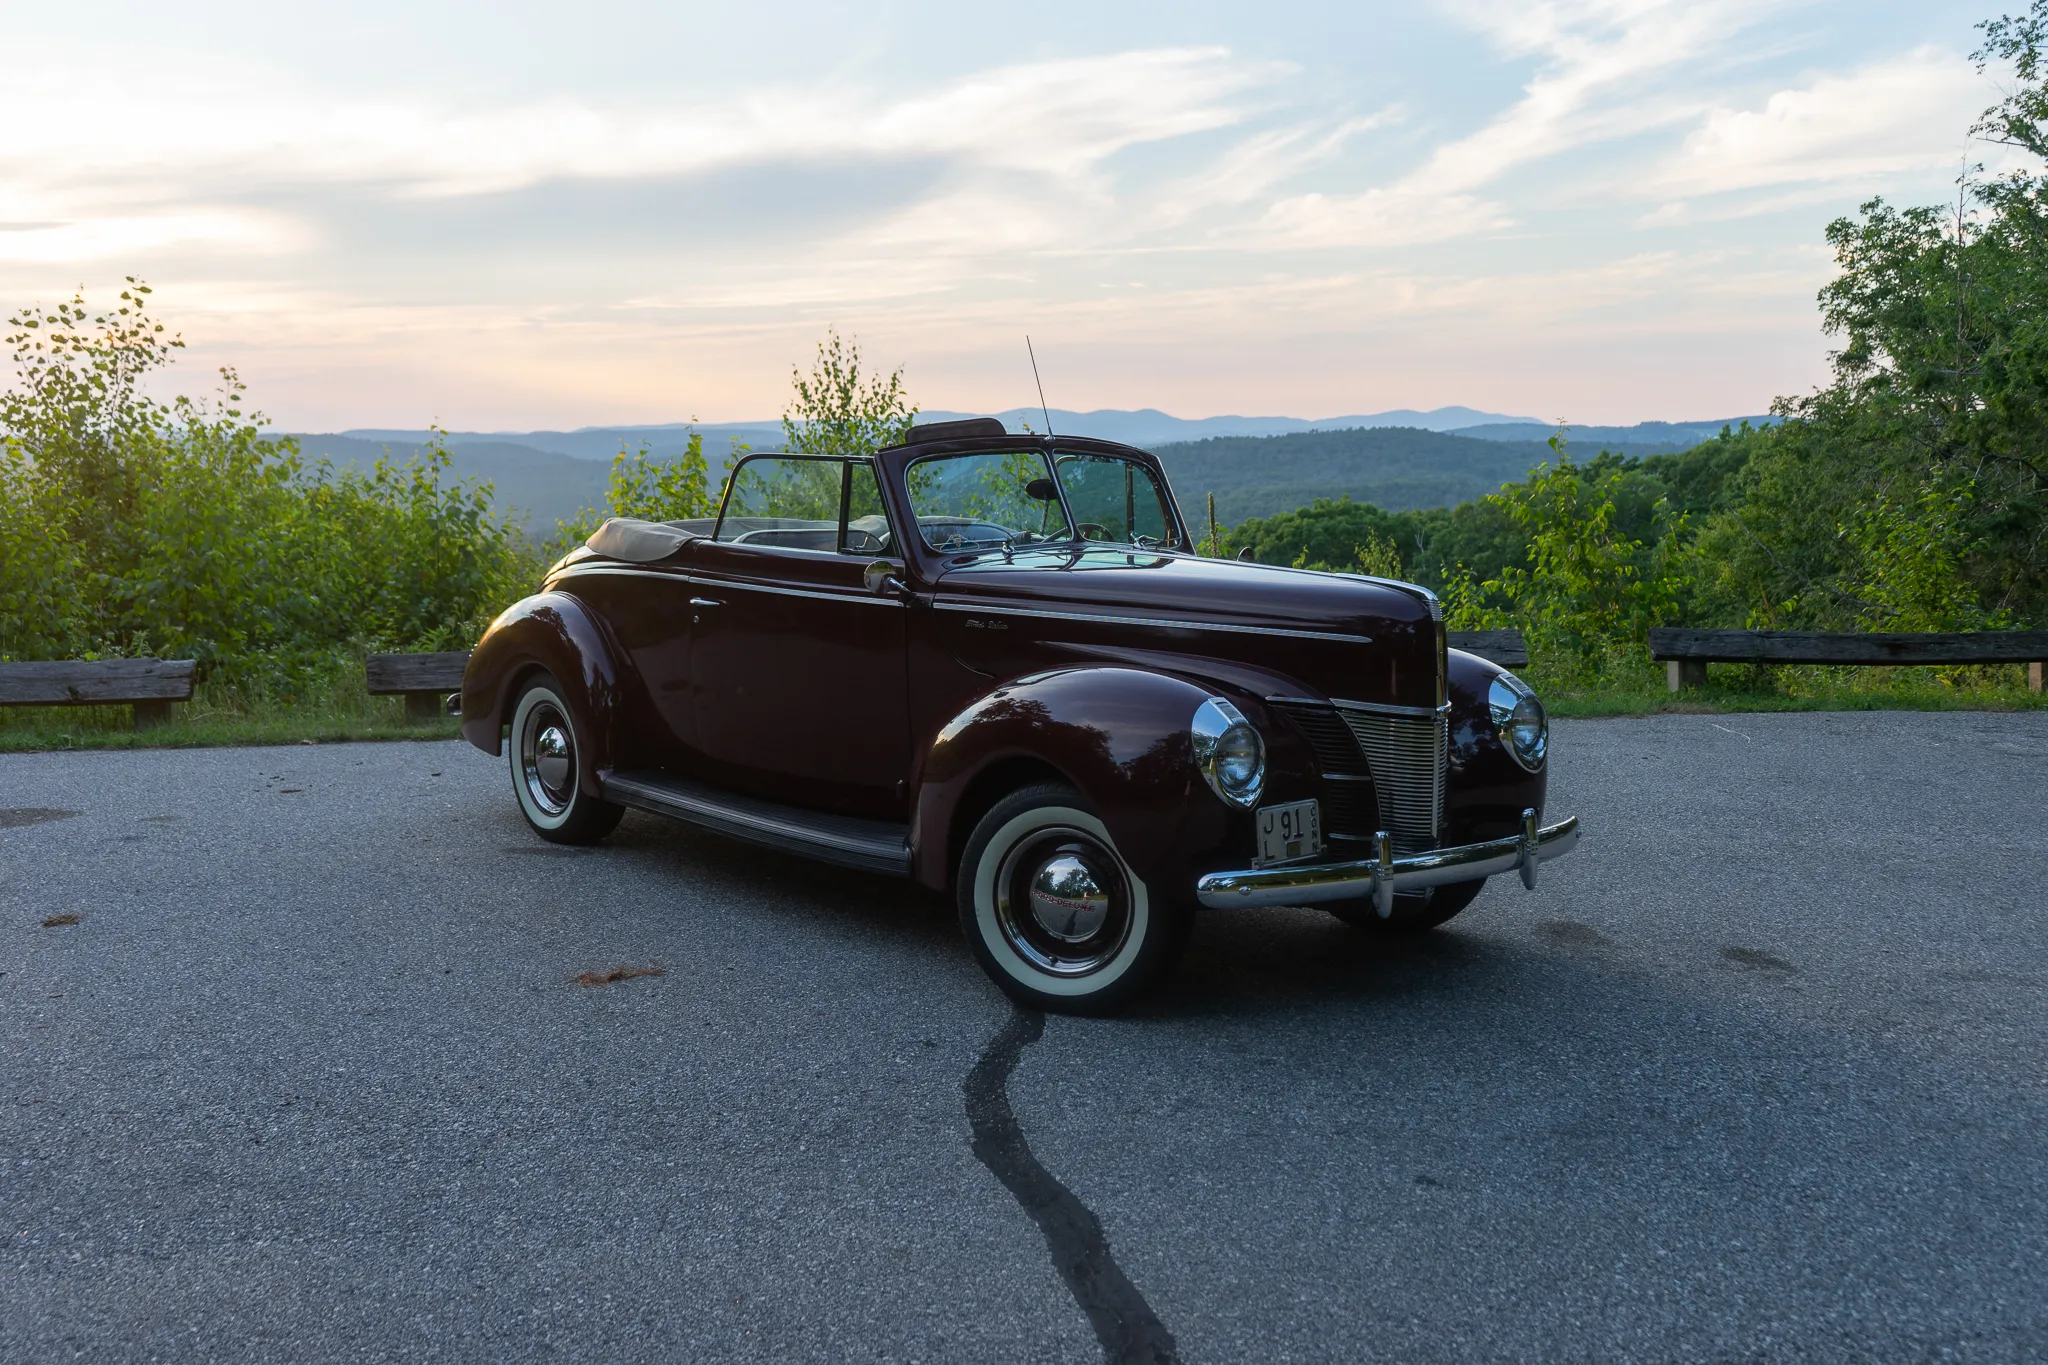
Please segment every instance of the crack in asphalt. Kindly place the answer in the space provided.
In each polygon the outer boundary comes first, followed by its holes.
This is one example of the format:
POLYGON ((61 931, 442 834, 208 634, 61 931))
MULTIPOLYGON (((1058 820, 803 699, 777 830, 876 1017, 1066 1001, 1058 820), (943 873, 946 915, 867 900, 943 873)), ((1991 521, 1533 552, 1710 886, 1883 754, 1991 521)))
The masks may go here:
POLYGON ((1088 1319, 1111 1365, 1180 1365, 1174 1339, 1115 1261, 1098 1218, 1037 1160, 1021 1130, 1005 1089, 1025 1047, 1042 1038, 1045 1017, 1039 1011, 1017 1008, 989 1044, 963 1084, 973 1155, 1001 1181, 1042 1232, 1055 1268, 1088 1319))

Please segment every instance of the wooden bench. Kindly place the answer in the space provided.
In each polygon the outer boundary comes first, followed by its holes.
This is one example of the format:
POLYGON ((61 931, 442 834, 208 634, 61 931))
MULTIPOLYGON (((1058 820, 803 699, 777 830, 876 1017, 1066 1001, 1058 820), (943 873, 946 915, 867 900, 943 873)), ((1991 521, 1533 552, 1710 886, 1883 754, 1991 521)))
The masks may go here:
POLYGON ((1524 636, 1518 628, 1475 630, 1451 630, 1446 632, 1448 647, 1475 654, 1505 668, 1527 667, 1530 661, 1524 636))
POLYGON ((1666 662, 1668 689, 1704 685, 1708 662, 1899 666, 1960 664, 2027 663, 2030 688, 2038 693, 2044 689, 2044 661, 2048 661, 2048 631, 2010 631, 1967 633, 1850 633, 1797 631, 1654 628, 1648 632, 1652 659, 1666 662))
POLYGON ((451 693, 463 691, 463 669, 469 666, 469 650, 459 649, 443 655, 372 655, 365 662, 371 696, 404 696, 407 720, 434 720, 446 715, 446 701, 451 693))
POLYGON ((446 717, 445 701, 448 696, 461 691, 469 651, 434 653, 394 653, 369 655, 366 661, 367 691, 372 695, 402 695, 405 699, 405 714, 411 720, 427 720, 446 717))
POLYGON ((172 703, 191 700, 194 684, 195 660, 114 659, 91 661, 66 660, 0 663, 0 706, 65 706, 130 705, 134 727, 139 729, 170 721, 172 703))

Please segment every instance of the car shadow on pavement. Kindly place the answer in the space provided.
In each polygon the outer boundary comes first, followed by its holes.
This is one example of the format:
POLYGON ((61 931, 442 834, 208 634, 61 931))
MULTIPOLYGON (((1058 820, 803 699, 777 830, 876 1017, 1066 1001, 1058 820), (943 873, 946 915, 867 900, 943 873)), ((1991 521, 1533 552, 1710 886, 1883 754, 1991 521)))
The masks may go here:
POLYGON ((1143 1001, 1136 1012, 1159 1018, 1236 1015, 1277 1007, 1293 1010, 1315 1002, 1352 1003, 1458 990, 1499 970, 1513 957, 1513 951, 1495 940, 1451 926, 1410 936, 1380 937, 1356 929, 1319 910, 1304 907, 1240 911, 1210 911, 1199 914, 1177 974, 1143 1001))
MULTIPOLYGON (((1199 912, 1177 973, 1123 1011, 1127 1017, 1156 1018, 1238 1015, 1267 1008, 1297 1009, 1312 1002, 1347 1003, 1466 989, 1463 983, 1501 968, 1516 955, 1495 938, 1450 927, 1411 936, 1378 938, 1312 908, 1199 912)), ((955 955, 963 973, 979 974, 959 932, 951 898, 907 880, 825 865, 653 817, 630 815, 597 852, 632 863, 644 874, 714 896, 747 916, 772 917, 811 930, 839 933, 851 929, 916 952, 955 955)))
POLYGON ((959 937, 948 899, 910 880, 839 867, 759 847, 690 826, 653 817, 630 814, 604 846, 679 884, 725 892, 756 907, 756 912, 790 916, 812 926, 840 926, 857 921, 863 928, 926 945, 959 937))

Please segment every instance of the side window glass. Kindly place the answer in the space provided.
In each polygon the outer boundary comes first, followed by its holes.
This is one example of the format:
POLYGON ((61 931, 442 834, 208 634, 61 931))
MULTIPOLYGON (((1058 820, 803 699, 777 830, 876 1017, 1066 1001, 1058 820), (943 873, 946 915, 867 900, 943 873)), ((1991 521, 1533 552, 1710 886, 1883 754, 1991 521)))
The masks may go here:
POLYGON ((1060 455, 1057 460, 1059 480, 1077 522, 1077 530, 1082 539, 1150 547, 1171 543, 1173 532, 1164 493, 1150 470, 1126 459, 1088 455, 1060 455))
POLYGON ((747 459, 732 474, 731 486, 714 539, 762 548, 796 549, 873 556, 897 553, 873 466, 869 462, 780 456, 760 456, 747 459))
POLYGON ((901 552, 894 542, 881 498, 876 472, 873 464, 851 463, 848 468, 845 536, 840 547, 842 553, 868 557, 896 555, 901 552))
POLYGON ((1043 456, 1034 452, 981 453, 921 460, 909 468, 906 487, 919 532, 927 545, 939 551, 973 551, 1052 540, 1069 540, 1072 534, 1050 482, 1043 456))
POLYGON ((831 552, 837 548, 845 464, 841 461, 759 456, 747 459, 734 471, 724 510, 715 537, 719 541, 768 548, 801 549, 831 552))

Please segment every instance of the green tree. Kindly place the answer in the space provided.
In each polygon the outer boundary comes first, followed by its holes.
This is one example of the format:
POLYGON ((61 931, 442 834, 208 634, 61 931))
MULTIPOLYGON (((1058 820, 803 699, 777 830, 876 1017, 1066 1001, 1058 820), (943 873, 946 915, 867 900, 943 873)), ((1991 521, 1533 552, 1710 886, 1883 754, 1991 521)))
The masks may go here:
POLYGON ((1572 462, 1561 430, 1550 442, 1559 459, 1540 467, 1524 484, 1510 485, 1488 499, 1527 535, 1528 565, 1506 567, 1495 577, 1479 581, 1468 569, 1452 574, 1446 595, 1448 623, 1459 628, 1517 624, 1530 634, 1547 660, 1571 660, 1580 671, 1595 672, 1612 659, 1637 652, 1648 627, 1677 619, 1687 594, 1682 554, 1685 526, 1661 499, 1654 507, 1654 525, 1647 539, 1632 533, 1623 523, 1620 504, 1638 473, 1613 461, 1590 475, 1572 462))
POLYGON ((714 515, 718 508, 711 488, 701 432, 691 431, 683 454, 663 461, 652 457, 645 443, 635 452, 621 451, 614 461, 609 482, 609 504, 613 515, 659 521, 683 520, 714 515))
POLYGON ((1424 518, 1415 513, 1389 512, 1373 504, 1355 502, 1348 497, 1316 500, 1308 507, 1263 518, 1247 518, 1223 538, 1232 555, 1248 550, 1256 562, 1326 570, 1356 571, 1362 547, 1371 547, 1376 568, 1396 570, 1385 576, 1404 577, 1409 561, 1401 552, 1404 545, 1414 554, 1424 518))
POLYGON ((552 561, 580 546, 607 517, 623 517, 654 521, 679 521, 716 516, 719 501, 711 486, 701 433, 690 431, 683 454, 669 459, 654 458, 645 442, 636 450, 622 449, 614 459, 609 478, 606 508, 589 510, 574 520, 560 523, 544 547, 545 556, 552 561))
MULTIPOLYGON (((1778 401, 1783 424, 1746 438, 1750 456, 1731 480, 1737 497, 1708 517, 1700 538, 1703 612, 1732 622, 1848 628, 1951 628, 1999 619, 2026 625, 2048 620, 2048 181, 2038 163, 1990 181, 1968 168, 1952 205, 1897 207, 1875 198, 1826 229, 1839 272, 1820 294, 1824 329, 1840 339, 1830 383, 1812 395, 1778 401)), ((1985 22, 1978 62, 2010 64, 2014 89, 1976 122, 1973 133, 2038 157, 2047 157, 2048 0, 2035 0, 2026 13, 1985 22)))
POLYGON ((793 399, 782 419, 788 452, 833 455, 868 455, 904 439, 919 410, 909 402, 902 380, 901 366, 887 374, 864 370, 857 341, 843 339, 832 328, 818 345, 816 358, 809 374, 792 367, 793 399))
POLYGON ((288 691, 311 674, 332 675, 335 658, 364 649, 449 649, 469 642, 527 579, 527 553, 511 526, 491 510, 489 488, 446 480, 446 451, 360 474, 305 467, 293 441, 269 438, 232 369, 212 400, 154 401, 141 386, 182 344, 147 311, 148 287, 132 279, 113 311, 93 316, 82 299, 17 314, 11 322, 16 381, 0 398, 0 549, 0 653, 14 658, 152 654, 199 659, 209 675, 288 691))

